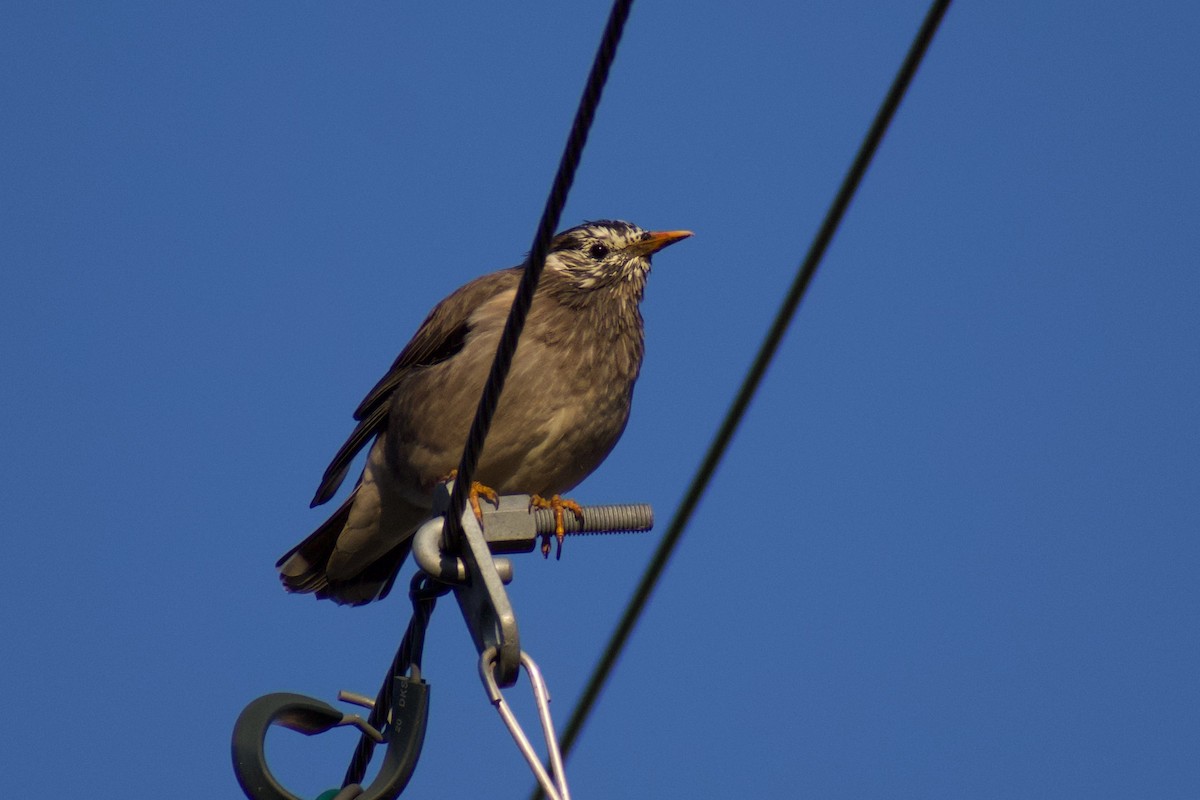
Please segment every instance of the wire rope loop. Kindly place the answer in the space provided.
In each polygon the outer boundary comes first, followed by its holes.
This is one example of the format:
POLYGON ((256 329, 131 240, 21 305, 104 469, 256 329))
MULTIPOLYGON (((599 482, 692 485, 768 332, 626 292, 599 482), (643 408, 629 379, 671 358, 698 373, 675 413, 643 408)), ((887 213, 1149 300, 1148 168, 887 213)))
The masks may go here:
POLYGON ((570 800, 562 759, 549 709, 550 695, 537 663, 525 652, 521 651, 520 660, 529 677, 549 757, 550 773, 546 770, 521 726, 510 708, 497 684, 494 670, 498 656, 496 647, 488 647, 481 655, 479 666, 480 675, 490 702, 495 706, 510 734, 531 769, 548 800, 570 800))

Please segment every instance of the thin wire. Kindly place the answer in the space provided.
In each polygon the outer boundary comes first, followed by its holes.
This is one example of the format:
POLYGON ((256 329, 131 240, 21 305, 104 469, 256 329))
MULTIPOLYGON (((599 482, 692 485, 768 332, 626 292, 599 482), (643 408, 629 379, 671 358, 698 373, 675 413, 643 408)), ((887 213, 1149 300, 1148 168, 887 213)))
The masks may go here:
MULTIPOLYGON (((718 430, 620 620, 564 730, 560 748, 564 757, 568 755, 675 548, 692 516, 763 378, 816 271, 858 187, 950 4, 950 0, 934 0, 808 251, 790 288, 735 398, 718 430)), ((531 796, 541 797, 540 788, 531 796)))
POLYGON ((586 142, 633 0, 616 0, 613 4, 599 48, 594 59, 560 163, 530 250, 530 254, 508 317, 459 465, 446 516, 450 543, 461 542, 461 517, 476 468, 522 331, 544 266, 551 240, 556 230, 586 142))

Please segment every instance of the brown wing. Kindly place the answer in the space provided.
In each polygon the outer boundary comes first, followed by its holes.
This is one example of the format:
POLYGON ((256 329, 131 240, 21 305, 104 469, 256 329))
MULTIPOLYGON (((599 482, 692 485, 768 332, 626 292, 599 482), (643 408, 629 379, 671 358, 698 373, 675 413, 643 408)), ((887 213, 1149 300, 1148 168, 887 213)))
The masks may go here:
POLYGON ((326 470, 310 506, 314 507, 328 501, 336 492, 344 480, 352 461, 360 450, 386 429, 392 393, 409 370, 432 365, 448 360, 461 351, 471 331, 470 316, 477 307, 487 299, 515 287, 519 281, 522 267, 515 267, 479 277, 461 287, 442 301, 433 309, 382 379, 373 387, 355 411, 354 418, 359 422, 347 440, 338 451, 326 470))

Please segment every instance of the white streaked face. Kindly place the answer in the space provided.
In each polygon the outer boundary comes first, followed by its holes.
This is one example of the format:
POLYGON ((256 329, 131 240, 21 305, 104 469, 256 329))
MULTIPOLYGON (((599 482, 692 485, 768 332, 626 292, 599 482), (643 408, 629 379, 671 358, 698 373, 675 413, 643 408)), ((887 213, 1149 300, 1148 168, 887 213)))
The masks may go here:
POLYGON ((650 270, 650 254, 631 245, 644 241, 650 234, 636 225, 620 221, 599 221, 580 225, 556 236, 547 259, 547 268, 561 273, 570 278, 572 284, 582 290, 629 281, 643 281, 650 270))

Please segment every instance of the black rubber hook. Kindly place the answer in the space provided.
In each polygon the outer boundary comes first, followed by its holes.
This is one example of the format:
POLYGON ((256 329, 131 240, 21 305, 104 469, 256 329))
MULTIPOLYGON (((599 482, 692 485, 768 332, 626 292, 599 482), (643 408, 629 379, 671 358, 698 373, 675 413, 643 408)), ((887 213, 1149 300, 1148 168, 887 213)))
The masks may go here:
MULTIPOLYGON (((247 797, 253 800, 303 800, 290 792, 275 779, 266 762, 265 738, 270 725, 279 725, 307 735, 315 735, 343 725, 352 725, 364 731, 371 727, 360 717, 344 713, 324 702, 296 693, 273 693, 258 698, 245 707, 235 724, 232 741, 233 766, 238 781, 247 797)), ((428 716, 428 683, 401 676, 395 678, 391 716, 386 730, 381 735, 373 729, 369 731, 388 743, 383 763, 374 781, 357 796, 358 800, 394 800, 405 788, 414 771, 422 748, 428 716)))

